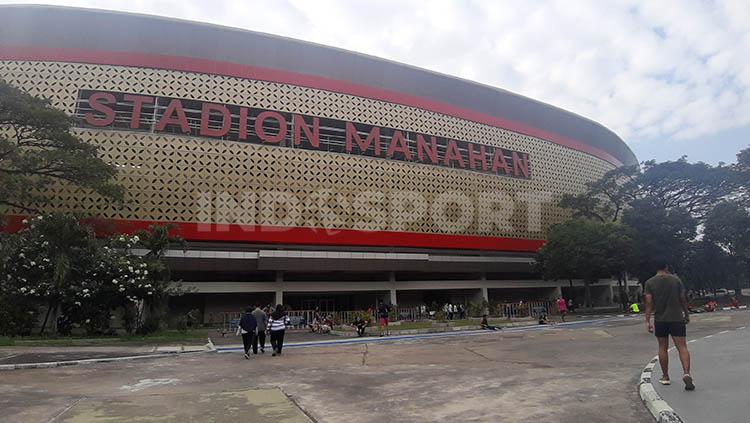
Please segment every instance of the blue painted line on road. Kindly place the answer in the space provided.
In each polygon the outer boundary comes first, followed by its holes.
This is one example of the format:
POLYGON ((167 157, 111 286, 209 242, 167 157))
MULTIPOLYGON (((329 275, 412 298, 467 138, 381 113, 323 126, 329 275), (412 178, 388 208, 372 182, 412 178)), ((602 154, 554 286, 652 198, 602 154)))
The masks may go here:
MULTIPOLYGON (((350 345, 393 342, 403 341, 422 340, 451 337, 490 335, 494 335, 506 333, 539 331, 560 329, 561 328, 575 328, 581 326, 591 326, 598 323, 616 321, 629 320, 629 317, 613 318, 560 323, 553 325, 538 325, 509 328, 502 330, 494 331, 490 331, 478 329, 462 331, 433 333, 427 334, 401 335, 382 337, 377 337, 355 338, 333 341, 315 341, 285 344, 283 348, 298 348, 319 347, 341 345, 350 345)), ((243 351, 243 346, 233 346, 229 347, 217 347, 216 352, 239 352, 243 351)))

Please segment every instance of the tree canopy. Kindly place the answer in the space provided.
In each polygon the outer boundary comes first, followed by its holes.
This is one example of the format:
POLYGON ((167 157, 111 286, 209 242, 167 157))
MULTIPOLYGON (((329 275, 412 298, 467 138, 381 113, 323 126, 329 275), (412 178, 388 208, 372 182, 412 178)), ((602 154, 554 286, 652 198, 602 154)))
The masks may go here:
POLYGON ((46 202, 42 190, 54 181, 62 181, 84 189, 89 189, 103 196, 119 201, 123 199, 123 189, 113 181, 116 174, 115 167, 103 161, 98 155, 97 147, 82 140, 71 131, 76 120, 52 106, 49 101, 34 97, 0 79, 0 206, 8 206, 23 211, 35 211, 37 205, 46 202))
POLYGON ((561 207, 570 209, 575 217, 593 218, 602 221, 617 221, 630 204, 638 200, 646 200, 655 207, 671 210, 679 209, 685 211, 700 221, 704 220, 708 213, 716 204, 741 192, 747 186, 747 177, 742 172, 740 166, 712 166, 701 162, 691 163, 683 156, 680 160, 657 163, 652 160, 643 163, 640 168, 636 166, 616 168, 606 174, 602 178, 587 185, 587 190, 579 195, 564 195, 559 203, 561 207))
POLYGON ((589 284, 601 278, 608 278, 625 270, 632 260, 633 240, 628 228, 618 222, 610 222, 604 223, 594 220, 580 218, 553 226, 548 234, 547 241, 537 253, 536 262, 545 279, 560 280, 583 279, 585 287, 586 307, 591 305, 589 284))

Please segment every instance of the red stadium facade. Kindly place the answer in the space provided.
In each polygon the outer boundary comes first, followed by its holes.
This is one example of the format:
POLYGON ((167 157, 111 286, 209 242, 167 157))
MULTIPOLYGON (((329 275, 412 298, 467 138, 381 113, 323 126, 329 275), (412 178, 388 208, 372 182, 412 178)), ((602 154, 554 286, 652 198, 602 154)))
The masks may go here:
MULTIPOLYGON (((334 310, 360 309, 383 299, 404 307, 443 301, 470 302, 546 298, 560 293, 559 283, 539 280, 533 271, 533 253, 538 249, 549 226, 568 217, 556 204, 561 194, 581 192, 587 183, 618 166, 636 164, 635 157, 619 137, 595 122, 557 108, 498 89, 359 54, 268 35, 163 18, 77 9, 28 6, 0 6, 0 78, 35 95, 42 96, 78 119, 78 135, 99 146, 104 158, 120 168, 119 180, 128 189, 128 204, 120 208, 62 185, 52 190, 49 211, 76 211, 98 217, 102 231, 132 231, 154 223, 172 223, 189 242, 189 250, 168 252, 176 276, 195 292, 173 300, 173 307, 201 308, 206 322, 218 322, 248 302, 283 302, 298 310, 318 306, 334 310)), ((602 303, 612 300, 609 282, 600 284, 596 293, 602 303)))

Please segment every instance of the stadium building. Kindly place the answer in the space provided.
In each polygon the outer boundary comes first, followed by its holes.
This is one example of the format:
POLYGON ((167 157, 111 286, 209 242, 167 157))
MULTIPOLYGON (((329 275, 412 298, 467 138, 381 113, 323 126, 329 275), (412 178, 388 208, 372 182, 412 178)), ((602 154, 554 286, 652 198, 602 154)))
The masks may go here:
MULTIPOLYGON (((190 245, 187 251, 169 251, 174 276, 194 292, 174 299, 173 307, 200 308, 208 322, 253 301, 284 303, 296 309, 352 310, 368 307, 381 300, 404 306, 445 302, 510 301, 549 298, 567 289, 568 282, 542 281, 533 270, 533 254, 542 244, 547 227, 567 217, 555 204, 562 194, 583 192, 585 185, 617 166, 636 164, 636 158, 619 136, 597 123, 573 113, 500 89, 369 56, 282 37, 205 24, 149 16, 46 6, 0 6, 0 77, 34 95, 50 99, 53 104, 78 119, 78 135, 99 147, 104 158, 119 167, 119 180, 129 192, 123 208, 60 184, 52 189, 49 210, 82 212, 97 215, 114 230, 131 231, 156 223, 173 223, 190 245)), ((593 291, 601 305, 612 301, 611 281, 603 281, 593 291)))

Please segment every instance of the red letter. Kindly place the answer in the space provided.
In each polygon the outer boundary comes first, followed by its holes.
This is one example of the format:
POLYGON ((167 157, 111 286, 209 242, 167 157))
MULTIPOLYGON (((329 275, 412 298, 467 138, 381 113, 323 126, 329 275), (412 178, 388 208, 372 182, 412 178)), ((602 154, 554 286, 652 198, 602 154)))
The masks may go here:
POLYGON ((264 111, 258 115, 255 121, 255 131, 257 136, 263 141, 269 143, 278 143, 285 138, 287 130, 286 122, 284 116, 279 113, 271 111, 264 111), (279 132, 275 135, 267 135, 264 130, 263 125, 264 120, 268 118, 276 119, 279 125, 279 132))
POLYGON ((131 129, 140 129, 140 119, 142 111, 142 104, 153 104, 154 100, 153 97, 137 95, 125 94, 124 97, 124 101, 132 102, 133 104, 130 126, 131 129))
POLYGON ((176 99, 172 99, 161 118, 157 124, 155 129, 158 131, 164 131, 167 125, 179 125, 183 133, 188 134, 191 132, 180 100, 176 99))
POLYGON ((239 130, 238 139, 243 141, 247 139, 247 125, 248 109, 244 107, 240 107, 239 120, 239 130))
POLYGON ((519 157, 518 152, 512 152, 512 157, 514 172, 515 176, 519 176, 519 172, 521 172, 525 178, 529 178, 528 154, 522 153, 522 157, 519 157))
POLYGON ((445 166, 450 166, 452 161, 456 160, 461 168, 465 167, 463 159, 454 140, 448 140, 448 144, 446 150, 443 162, 445 166))
POLYGON ((372 127, 372 128, 365 141, 360 138, 355 127, 351 122, 346 122, 346 151, 351 154, 352 148, 352 140, 356 140, 361 153, 366 152, 374 140, 374 151, 376 157, 380 155, 380 127, 372 127))
POLYGON ((320 148, 319 139, 319 117, 313 117, 313 126, 312 130, 305 124, 304 118, 300 115, 297 114, 293 115, 294 137, 294 145, 301 145, 301 132, 304 131, 306 137, 312 146, 316 148, 320 148))
POLYGON ((428 149, 428 145, 422 135, 417 134, 417 147, 418 159, 420 162, 424 162, 424 153, 426 153, 429 159, 432 164, 438 164, 438 160, 437 143, 436 137, 431 136, 430 148, 428 149))
POLYGON ((506 174, 510 174, 511 170, 505 158, 504 151, 500 148, 495 147, 495 150, 493 160, 492 172, 497 174, 499 169, 503 169, 506 174))
POLYGON ((475 161, 477 160, 481 160, 482 170, 487 170, 486 153, 484 145, 479 144, 479 152, 477 155, 474 151, 474 143, 467 143, 468 149, 469 165, 471 169, 476 170, 475 161))
POLYGON ((403 153, 406 160, 411 162, 412 157, 405 140, 400 130, 395 130, 388 148, 387 153, 387 157, 393 157, 393 152, 399 151, 403 153))
POLYGON ((115 118, 115 111, 110 107, 104 105, 117 103, 115 97, 113 94, 102 92, 95 92, 88 98, 89 105, 92 109, 101 113, 104 114, 104 118, 96 118, 93 113, 89 112, 85 113, 85 119, 88 124, 99 127, 111 125, 115 118), (100 100, 105 100, 101 102, 100 100))
POLYGON ((200 134, 201 136, 214 137, 220 138, 227 134, 231 125, 231 116, 229 110, 223 105, 207 103, 202 104, 200 134), (221 113, 222 117, 222 128, 217 130, 208 127, 210 115, 212 111, 221 113))

